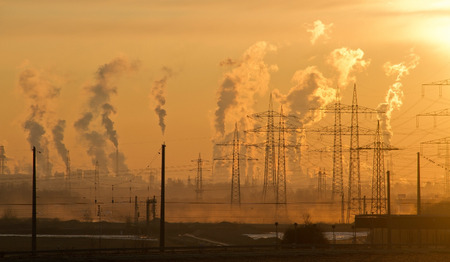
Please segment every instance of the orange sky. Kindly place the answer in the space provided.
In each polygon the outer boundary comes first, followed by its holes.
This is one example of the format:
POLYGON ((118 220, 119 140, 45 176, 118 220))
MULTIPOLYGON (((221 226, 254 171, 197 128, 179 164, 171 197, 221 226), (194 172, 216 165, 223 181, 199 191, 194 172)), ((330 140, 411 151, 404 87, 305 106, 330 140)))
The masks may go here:
MULTIPOLYGON (((86 88, 96 83, 95 75, 99 67, 119 57, 132 61, 139 60, 139 69, 113 78, 113 85, 117 87, 117 94, 110 97, 117 114, 110 115, 117 133, 120 149, 125 154, 128 167, 136 170, 160 163, 150 163, 163 141, 167 144, 168 166, 187 165, 201 153, 205 158, 212 159, 212 140, 215 135, 214 118, 217 107, 218 91, 225 75, 232 72, 239 66, 218 66, 221 62, 229 58, 241 62, 246 59, 244 55, 252 46, 263 41, 269 46, 259 62, 268 67, 267 79, 261 80, 259 93, 251 97, 254 104, 247 104, 249 111, 257 112, 266 110, 270 91, 277 89, 285 96, 295 84, 292 80, 296 72, 314 66, 335 86, 339 84, 339 71, 329 63, 330 54, 336 49, 361 50, 367 65, 352 69, 347 76, 347 86, 342 88, 343 101, 350 104, 352 83, 357 81, 360 105, 374 108, 383 101, 389 88, 395 81, 395 76, 386 76, 384 67, 385 63, 397 64, 408 61, 411 52, 420 57, 418 65, 402 78, 403 105, 392 112, 393 144, 404 149, 393 154, 396 166, 406 181, 411 179, 407 171, 413 172, 414 157, 421 141, 447 136, 445 120, 434 130, 431 119, 422 119, 420 128, 416 129, 415 114, 448 108, 450 91, 444 91, 444 96, 439 99, 436 87, 427 89, 425 98, 421 98, 421 84, 449 78, 450 64, 450 5, 444 1, 353 1, 277 1, 126 1, 4 1, 0 2, 0 85, 2 96, 0 107, 0 144, 5 145, 10 167, 30 161, 30 147, 23 125, 29 113, 30 103, 18 86, 21 73, 28 69, 36 70, 46 81, 60 88, 59 96, 49 102, 45 123, 51 126, 59 119, 66 120, 64 142, 71 153, 72 165, 76 168, 93 168, 86 151, 86 145, 74 128, 74 124, 86 110, 89 97, 86 88), (153 83, 164 76, 163 66, 171 68, 174 74, 168 78, 165 89, 166 133, 162 136, 154 109, 156 103, 151 97, 153 83), (326 27, 325 33, 311 43, 313 23, 319 19, 326 27)), ((64 171, 64 165, 50 144, 55 171, 64 171)), ((233 117, 229 116, 224 124, 227 132, 233 129, 233 117)), ((304 168, 312 168, 318 164, 313 161, 304 163, 304 168)))

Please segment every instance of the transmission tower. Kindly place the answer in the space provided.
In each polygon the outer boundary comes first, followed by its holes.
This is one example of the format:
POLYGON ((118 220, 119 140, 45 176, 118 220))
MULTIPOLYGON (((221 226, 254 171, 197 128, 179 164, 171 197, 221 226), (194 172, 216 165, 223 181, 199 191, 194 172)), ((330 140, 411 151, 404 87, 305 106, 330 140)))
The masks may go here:
POLYGON ((276 193, 276 203, 286 204, 287 200, 286 193, 286 154, 285 131, 285 121, 283 115, 283 110, 281 106, 280 115, 279 131, 278 162, 277 174, 276 193))
MULTIPOLYGON (((350 135, 350 153, 348 186, 347 205, 347 221, 349 221, 352 210, 356 213, 361 213, 362 204, 360 178, 360 160, 358 148, 359 146, 359 136, 364 135, 373 135, 374 131, 369 129, 360 127, 358 121, 358 114, 375 114, 384 113, 384 111, 369 108, 358 105, 357 100, 356 83, 353 90, 353 98, 351 106, 342 104, 340 102, 339 88, 337 88, 336 95, 336 99, 335 103, 319 109, 313 109, 335 114, 335 121, 333 130, 326 128, 307 130, 307 132, 319 132, 322 134, 330 134, 334 135, 333 154, 332 199, 339 194, 341 202, 344 194, 343 180, 342 147, 342 135, 350 135), (343 127, 341 124, 341 114, 351 114, 351 127, 343 127)), ((341 215, 342 222, 344 220, 344 211, 341 215)), ((344 200, 341 207, 344 207, 344 200)))
POLYGON ((299 132, 300 128, 285 125, 287 118, 298 120, 295 116, 289 115, 284 115, 282 111, 279 113, 273 110, 272 94, 270 96, 269 107, 268 111, 254 114, 248 117, 256 119, 263 119, 267 118, 267 123, 265 127, 261 127, 250 130, 244 132, 266 133, 266 139, 264 143, 265 153, 264 179, 263 192, 263 200, 265 201, 275 200, 276 203, 286 203, 286 154, 285 152, 287 147, 300 147, 297 145, 287 145, 285 141, 285 133, 295 133, 299 132), (280 119, 279 126, 274 125, 276 116, 280 119), (275 133, 279 132, 278 142, 275 141, 275 133))
POLYGON ((386 182, 384 160, 384 151, 397 150, 399 149, 394 147, 383 142, 382 133, 380 129, 380 124, 378 119, 374 143, 363 147, 358 148, 359 150, 370 149, 374 150, 373 161, 372 191, 371 206, 371 212, 374 214, 385 214, 387 209, 386 186, 386 182))
POLYGON ((342 134, 341 115, 340 96, 338 87, 336 93, 336 98, 334 106, 335 106, 335 113, 334 132, 333 155, 333 162, 332 185, 332 201, 336 195, 340 196, 344 195, 343 182, 343 170, 342 147, 342 134))
POLYGON ((66 168, 66 178, 69 194, 71 191, 71 167, 69 150, 67 151, 66 168))
POLYGON ((0 175, 2 175, 2 177, 5 173, 6 166, 6 162, 7 158, 6 158, 4 146, 2 146, 4 145, 0 146, 0 175))
POLYGON ((327 191, 326 184, 326 174, 325 169, 323 172, 319 169, 317 176, 318 178, 318 195, 319 199, 323 199, 326 194, 326 189, 327 191))
POLYGON ((198 159, 190 161, 198 163, 197 164, 197 173, 195 181, 196 189, 195 188, 196 196, 196 200, 199 201, 203 199, 203 180, 202 176, 203 170, 203 163, 206 161, 201 158, 201 154, 199 152, 199 156, 198 159))
POLYGON ((238 128, 236 122, 232 143, 216 144, 218 146, 232 146, 232 154, 231 158, 227 157, 223 158, 216 158, 213 160, 231 160, 232 162, 231 190, 231 204, 236 204, 240 205, 241 201, 240 186, 240 160, 258 160, 250 157, 245 158, 241 158, 243 154, 240 154, 240 148, 241 142, 239 141, 239 137, 238 128))
POLYGON ((361 191, 360 164, 360 151, 358 150, 359 146, 359 130, 358 113, 358 109, 357 94, 356 85, 354 85, 352 105, 351 124, 350 149, 349 165, 348 184, 347 207, 347 223, 349 223, 352 211, 357 214, 362 214, 361 191))
POLYGON ((274 119, 274 115, 272 97, 272 93, 270 96, 269 109, 267 112, 267 127, 266 125, 267 134, 265 148, 265 158, 264 175, 263 196, 263 200, 266 201, 268 193, 269 194, 277 195, 276 190, 276 177, 275 146, 274 131, 275 133, 274 119))
POLYGON ((423 151, 423 145, 445 145, 445 159, 443 168, 445 169, 444 182, 445 180, 444 189, 444 194, 446 197, 450 197, 450 137, 444 137, 446 138, 442 138, 423 142, 419 143, 421 144, 421 151, 423 151))
POLYGON ((97 203, 97 189, 99 189, 99 165, 98 161, 96 161, 94 175, 94 185, 95 197, 94 201, 96 205, 97 203))
POLYGON ((429 83, 423 84, 422 85, 422 97, 424 97, 425 93, 425 87, 438 86, 439 88, 439 97, 442 97, 442 87, 446 86, 450 86, 450 79, 446 79, 446 80, 437 81, 429 83))
POLYGON ((419 127, 419 117, 421 117, 428 116, 428 117, 432 116, 434 120, 434 126, 435 128, 437 126, 436 121, 436 117, 440 117, 445 116, 447 117, 450 116, 450 109, 442 109, 444 110, 440 110, 426 113, 416 115, 416 127, 419 127))

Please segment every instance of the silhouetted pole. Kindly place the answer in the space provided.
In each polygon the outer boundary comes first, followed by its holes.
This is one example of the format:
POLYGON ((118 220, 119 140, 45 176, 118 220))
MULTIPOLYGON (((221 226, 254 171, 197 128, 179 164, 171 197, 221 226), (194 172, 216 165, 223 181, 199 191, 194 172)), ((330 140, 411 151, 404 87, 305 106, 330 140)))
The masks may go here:
MULTIPOLYGON (((420 152, 417 152, 417 215, 419 216, 421 213, 421 204, 420 185, 420 152)), ((418 232, 418 239, 419 247, 421 244, 421 231, 419 227, 418 232)))
POLYGON ((387 204, 388 222, 388 246, 390 249, 391 245, 391 206, 390 183, 390 171, 387 171, 387 204))
POLYGON ((421 153, 417 152, 417 215, 420 215, 421 213, 421 203, 420 186, 420 154, 421 153))
POLYGON ((36 207, 36 149, 33 145, 33 168, 32 189, 32 255, 35 256, 36 252, 37 243, 36 240, 36 214, 37 216, 36 207))
POLYGON ((160 219, 160 251, 164 253, 165 243, 165 149, 166 145, 164 143, 162 146, 162 151, 161 176, 161 198, 160 219))

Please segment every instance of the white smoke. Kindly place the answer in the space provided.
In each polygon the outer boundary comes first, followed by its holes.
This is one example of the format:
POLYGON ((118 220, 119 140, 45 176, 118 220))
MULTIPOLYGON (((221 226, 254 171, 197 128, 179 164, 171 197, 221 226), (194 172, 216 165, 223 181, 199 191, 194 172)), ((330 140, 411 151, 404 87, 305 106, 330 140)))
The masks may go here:
POLYGON ((402 101, 403 97, 403 91, 402 89, 403 85, 401 82, 402 78, 408 75, 412 69, 416 68, 420 61, 420 57, 411 51, 411 53, 407 56, 406 61, 401 62, 397 64, 392 64, 391 62, 387 62, 382 66, 387 76, 395 76, 395 82, 390 86, 385 98, 384 102, 379 104, 377 109, 386 113, 382 114, 379 114, 378 118, 381 120, 381 129, 384 134, 386 134, 384 137, 384 143, 390 144, 393 133, 391 125, 391 120, 394 109, 399 109, 403 103, 402 101))
MULTIPOLYGON (((255 103, 255 98, 262 96, 267 92, 268 86, 270 79, 270 73, 278 70, 277 65, 268 65, 263 61, 266 53, 276 51, 276 47, 263 41, 256 43, 248 48, 244 53, 241 58, 236 60, 232 59, 227 59, 220 65, 234 66, 232 69, 224 74, 217 93, 217 107, 215 111, 215 117, 214 124, 216 132, 216 137, 222 137, 227 131, 226 127, 234 127, 234 123, 239 122, 247 123, 247 115, 254 113, 253 107, 255 103)), ((228 132, 232 132, 231 128, 228 132)))
POLYGON ((351 82, 355 82, 355 77, 351 75, 354 71, 361 71, 368 67, 370 63, 370 60, 363 60, 364 53, 360 48, 354 50, 344 47, 332 51, 328 58, 328 63, 335 67, 339 74, 338 79, 338 88, 344 88, 351 82))
POLYGON ((317 20, 312 24, 308 24, 307 27, 307 32, 311 33, 311 35, 310 40, 312 45, 314 45, 318 39, 319 37, 323 36, 323 38, 328 39, 329 37, 329 32, 330 32, 333 25, 332 23, 328 24, 329 25, 324 24, 321 20, 317 20))

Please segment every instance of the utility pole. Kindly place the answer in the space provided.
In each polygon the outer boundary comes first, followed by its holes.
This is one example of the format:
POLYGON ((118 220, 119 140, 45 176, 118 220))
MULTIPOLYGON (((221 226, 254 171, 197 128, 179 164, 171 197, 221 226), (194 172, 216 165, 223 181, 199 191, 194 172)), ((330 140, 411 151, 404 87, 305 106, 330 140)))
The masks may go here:
POLYGON ((36 149, 33 145, 33 167, 32 188, 32 255, 34 256, 36 255, 37 243, 37 233, 36 229, 37 221, 37 214, 36 209, 37 205, 36 200, 36 149))
POLYGON ((166 145, 162 144, 162 149, 161 156, 162 154, 161 171, 161 199, 160 218, 160 252, 164 252, 165 248, 165 151, 166 145))

